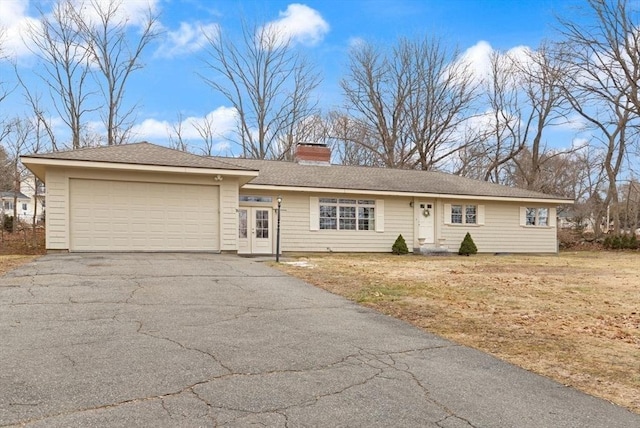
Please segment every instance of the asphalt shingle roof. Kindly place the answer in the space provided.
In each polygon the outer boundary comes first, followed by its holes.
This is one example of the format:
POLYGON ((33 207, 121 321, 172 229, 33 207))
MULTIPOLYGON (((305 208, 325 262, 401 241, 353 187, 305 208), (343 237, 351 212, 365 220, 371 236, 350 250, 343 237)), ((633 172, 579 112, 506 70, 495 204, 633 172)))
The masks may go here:
POLYGON ((196 155, 144 142, 138 143, 77 149, 25 156, 29 158, 36 158, 80 161, 103 162, 160 166, 180 167, 203 168, 235 170, 249 170, 250 168, 243 167, 236 164, 227 163, 221 160, 196 155))
POLYGON ((0 193, 0 197, 1 199, 5 199, 17 197, 17 199, 30 199, 29 197, 24 194, 20 192, 17 193, 12 191, 3 191, 1 192, 0 193))
POLYGON ((440 172, 336 165, 314 165, 289 162, 231 158, 215 158, 247 168, 260 170, 258 175, 249 184, 317 188, 332 188, 353 190, 380 191, 475 196, 506 198, 552 199, 568 200, 567 198, 500 185, 440 172))
POLYGON ((337 165, 323 165, 301 164, 292 162, 200 156, 144 142, 131 144, 97 147, 30 155, 24 158, 36 158, 78 161, 105 162, 146 165, 219 169, 242 171, 259 171, 259 175, 251 180, 249 184, 289 187, 312 188, 330 188, 359 191, 384 191, 414 194, 433 194, 475 196, 505 198, 552 199, 570 202, 566 198, 475 180, 441 172, 337 165))

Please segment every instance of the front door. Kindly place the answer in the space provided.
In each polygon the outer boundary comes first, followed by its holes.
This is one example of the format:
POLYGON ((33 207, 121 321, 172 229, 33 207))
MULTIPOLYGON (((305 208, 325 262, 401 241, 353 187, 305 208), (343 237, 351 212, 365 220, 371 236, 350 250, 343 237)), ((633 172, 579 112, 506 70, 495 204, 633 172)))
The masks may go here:
POLYGON ((434 216, 435 212, 433 202, 423 201, 418 203, 418 211, 416 214, 418 217, 418 238, 421 244, 435 244, 434 216))
POLYGON ((238 211, 238 253, 243 254, 273 254, 271 222, 271 214, 272 210, 270 208, 256 207, 241 207, 238 211))

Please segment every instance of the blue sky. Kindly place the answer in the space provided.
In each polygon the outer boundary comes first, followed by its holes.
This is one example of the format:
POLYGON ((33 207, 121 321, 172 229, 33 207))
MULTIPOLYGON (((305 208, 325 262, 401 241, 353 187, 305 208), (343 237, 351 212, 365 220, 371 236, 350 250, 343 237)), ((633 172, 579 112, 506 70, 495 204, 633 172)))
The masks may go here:
MULTIPOLYGON (((139 104, 135 139, 167 144, 167 128, 177 121, 178 113, 194 122, 211 113, 219 125, 221 142, 231 124, 229 104, 207 86, 197 74, 206 72, 202 60, 204 54, 199 30, 237 32, 242 20, 259 24, 282 25, 320 68, 324 80, 318 93, 321 107, 326 110, 342 103, 339 81, 346 67, 349 46, 358 39, 381 44, 391 44, 400 36, 416 37, 427 34, 441 37, 478 60, 478 67, 482 67, 482 58, 492 49, 507 50, 522 46, 536 47, 544 38, 555 39, 555 14, 567 15, 577 0, 330 0, 305 2, 232 0, 124 0, 123 7, 133 23, 145 5, 150 4, 159 14, 164 36, 148 48, 143 59, 145 67, 133 75, 128 86, 127 101, 139 104)), ((34 74, 35 63, 18 36, 26 21, 38 18, 34 0, 0 0, 0 26, 5 28, 5 50, 16 59, 22 76, 35 87, 40 84, 34 74)), ((17 90, 0 107, 0 115, 7 117, 27 110, 17 90)), ((3 60, 0 71, 2 81, 13 80, 11 66, 3 60)), ((197 147, 197 137, 188 141, 197 147)))

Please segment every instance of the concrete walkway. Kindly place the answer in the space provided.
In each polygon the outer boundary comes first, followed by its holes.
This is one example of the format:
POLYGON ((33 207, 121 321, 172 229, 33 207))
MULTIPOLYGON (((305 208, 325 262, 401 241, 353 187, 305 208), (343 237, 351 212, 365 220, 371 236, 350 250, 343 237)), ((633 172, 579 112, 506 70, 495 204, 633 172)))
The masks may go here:
POLYGON ((260 426, 279 427, 616 427, 640 427, 639 415, 528 372, 471 349, 457 345, 303 283, 255 261, 232 256, 197 254, 69 254, 45 256, 0 278, 0 426, 57 427, 119 426, 162 427, 216 426, 233 427, 260 426))

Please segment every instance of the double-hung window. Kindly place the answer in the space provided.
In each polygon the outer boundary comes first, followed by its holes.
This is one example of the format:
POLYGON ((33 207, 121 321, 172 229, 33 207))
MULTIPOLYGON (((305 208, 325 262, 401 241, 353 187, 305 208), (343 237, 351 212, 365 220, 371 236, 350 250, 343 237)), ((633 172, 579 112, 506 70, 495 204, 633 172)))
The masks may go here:
POLYGON ((451 204, 450 207, 450 224, 478 224, 478 205, 473 205, 451 204))
POLYGON ((525 207, 525 226, 549 226, 549 208, 525 207))
POLYGON ((319 198, 319 229, 324 230, 375 230, 375 200, 344 199, 332 198, 319 198))

